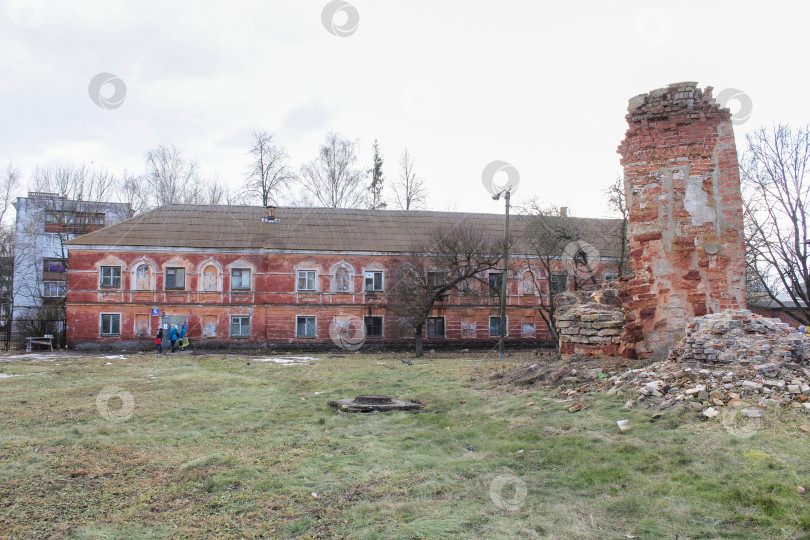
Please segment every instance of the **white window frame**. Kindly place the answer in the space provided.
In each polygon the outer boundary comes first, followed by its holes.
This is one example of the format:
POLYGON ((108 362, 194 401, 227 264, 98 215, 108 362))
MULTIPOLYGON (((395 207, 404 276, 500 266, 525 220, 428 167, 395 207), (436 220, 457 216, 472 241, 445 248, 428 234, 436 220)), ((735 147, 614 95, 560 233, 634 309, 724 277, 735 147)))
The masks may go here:
POLYGON ((121 313, 100 313, 100 336, 121 336, 121 313), (104 327, 105 317, 109 317, 110 325, 110 330, 112 330, 112 321, 117 317, 117 332, 110 332, 104 333, 104 327))
POLYGON ((250 337, 251 333, 251 327, 252 323, 250 315, 236 314, 238 315, 231 315, 229 323, 229 336, 233 338, 241 338, 250 337), (242 321, 239 323, 239 327, 242 332, 235 334, 233 332, 234 319, 236 318, 243 319, 247 318, 247 333, 243 333, 245 326, 242 321))
POLYGON ((384 271, 380 270, 366 270, 364 273, 364 291, 375 293, 384 291, 384 271))
POLYGON ((428 318, 426 322, 426 337, 431 338, 441 339, 442 338, 446 338, 446 316, 433 316, 428 318), (441 318, 442 322, 442 335, 430 335, 430 326, 429 324, 431 320, 436 320, 441 318))
MULTIPOLYGON (((493 335, 492 332, 492 319, 498 320, 500 326, 500 316, 498 315, 496 316, 489 316, 489 326, 488 330, 489 334, 489 337, 500 337, 500 327, 498 333, 493 335)), ((508 336, 508 316, 506 316, 504 321, 505 327, 505 336, 508 336)))
POLYGON ((563 272, 553 273, 549 276, 549 295, 553 297, 557 294, 561 294, 569 290, 569 281, 568 274, 563 272), (562 290, 559 292, 555 293, 552 287, 552 282, 555 277, 560 277, 560 276, 564 278, 564 282, 562 290))
POLYGON ((317 338, 317 317, 313 315, 296 315, 296 338, 317 338), (311 329, 312 333, 311 335, 299 333, 299 325, 302 320, 304 320, 305 330, 309 328, 309 321, 311 318, 311 329))
POLYGON ((317 291, 317 271, 310 269, 297 270, 296 287, 296 291, 312 292, 317 291), (304 287, 301 287, 302 278, 304 281, 304 287))
POLYGON ((100 266, 99 270, 100 282, 100 288, 121 288, 121 266, 100 266), (105 275, 105 271, 106 270, 110 272, 106 272, 109 275, 105 275))
POLYGON ((251 269, 247 268, 231 268, 231 290, 235 290, 242 291, 251 289, 251 269), (236 273, 239 273, 239 278, 240 286, 234 286, 234 277, 236 273), (244 273, 247 273, 247 286, 244 285, 244 273))
POLYGON ((52 298, 58 298, 66 296, 67 284, 65 281, 57 280, 49 280, 43 282, 43 297, 52 298), (52 288, 54 284, 56 284, 57 294, 49 294, 49 292, 52 292, 52 288))
POLYGON ((501 293, 500 287, 496 290, 492 283, 492 276, 499 275, 500 277, 499 281, 502 288, 503 284, 503 271, 490 271, 487 275, 487 286, 488 294, 494 295, 496 294, 500 297, 501 293))

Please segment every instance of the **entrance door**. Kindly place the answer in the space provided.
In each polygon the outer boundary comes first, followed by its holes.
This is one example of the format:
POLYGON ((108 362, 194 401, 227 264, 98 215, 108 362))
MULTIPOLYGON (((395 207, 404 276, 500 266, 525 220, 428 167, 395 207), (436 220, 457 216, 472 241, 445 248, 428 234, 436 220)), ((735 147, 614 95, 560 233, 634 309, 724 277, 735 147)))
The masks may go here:
POLYGON ((164 332, 162 343, 165 344, 170 344, 170 338, 169 340, 171 326, 176 325, 178 330, 178 334, 183 324, 186 324, 186 316, 166 315, 162 317, 162 325, 164 332))

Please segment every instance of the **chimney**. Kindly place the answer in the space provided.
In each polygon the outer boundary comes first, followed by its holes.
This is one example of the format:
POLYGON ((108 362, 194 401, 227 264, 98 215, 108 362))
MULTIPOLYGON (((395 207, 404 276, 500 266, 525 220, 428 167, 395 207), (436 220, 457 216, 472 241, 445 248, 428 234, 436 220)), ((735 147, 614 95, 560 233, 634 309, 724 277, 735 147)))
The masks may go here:
POLYGON ((275 208, 277 207, 268 205, 267 207, 266 205, 267 213, 268 213, 267 217, 262 218, 262 222, 269 223, 274 223, 278 220, 274 214, 275 208))
POLYGON ((560 207, 559 210, 559 216, 562 217, 569 217, 569 208, 567 207, 560 207))

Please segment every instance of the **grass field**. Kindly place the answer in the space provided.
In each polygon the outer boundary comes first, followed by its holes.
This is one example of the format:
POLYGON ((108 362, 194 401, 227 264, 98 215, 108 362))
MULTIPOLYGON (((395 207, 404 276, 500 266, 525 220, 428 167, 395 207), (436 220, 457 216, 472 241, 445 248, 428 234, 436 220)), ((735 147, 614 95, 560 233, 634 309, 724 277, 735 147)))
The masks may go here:
MULTIPOLYGON (((769 412, 751 437, 742 437, 716 422, 700 422, 691 410, 669 415, 653 423, 647 411, 622 409, 622 398, 594 397, 590 408, 573 414, 546 392, 493 389, 486 374, 504 363, 478 355, 435 355, 411 367, 400 362, 404 355, 349 354, 344 357, 321 356, 306 365, 278 365, 241 356, 167 354, 108 358, 87 356, 36 361, 0 357, 0 537, 23 538, 439 538, 798 538, 810 530, 810 498, 797 492, 798 485, 810 487, 810 436, 798 428, 810 419, 795 410, 769 412), (326 399, 352 397, 360 393, 381 393, 419 401, 426 406, 422 413, 336 414, 326 406, 326 399), (634 428, 620 434, 615 421, 629 418, 634 428)), ((530 361, 516 356, 508 362, 520 366, 530 361)))

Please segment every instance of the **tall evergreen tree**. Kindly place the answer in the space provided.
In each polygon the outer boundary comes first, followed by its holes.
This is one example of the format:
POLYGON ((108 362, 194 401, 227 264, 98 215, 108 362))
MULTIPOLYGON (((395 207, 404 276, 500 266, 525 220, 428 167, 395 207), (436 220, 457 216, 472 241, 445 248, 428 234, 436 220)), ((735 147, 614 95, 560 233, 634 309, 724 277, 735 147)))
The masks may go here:
POLYGON ((386 203, 382 199, 382 192, 384 177, 382 170, 383 161, 378 142, 375 138, 374 147, 373 166, 370 170, 371 176, 371 183, 368 190, 371 192, 370 209, 382 209, 386 207, 386 203))

